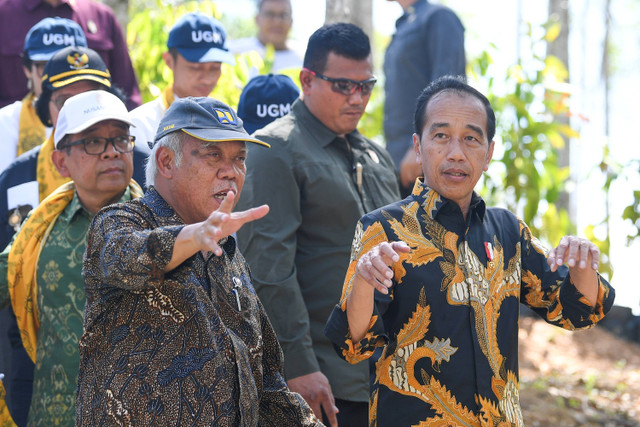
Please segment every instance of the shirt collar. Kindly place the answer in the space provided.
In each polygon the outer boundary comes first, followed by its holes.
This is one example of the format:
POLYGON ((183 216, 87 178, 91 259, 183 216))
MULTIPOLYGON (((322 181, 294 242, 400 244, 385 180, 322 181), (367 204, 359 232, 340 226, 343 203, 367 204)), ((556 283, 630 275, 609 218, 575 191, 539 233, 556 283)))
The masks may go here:
MULTIPOLYGON (((317 118, 313 115, 301 99, 297 99, 294 103, 291 108, 297 120, 302 123, 309 137, 322 147, 324 148, 333 142, 337 137, 339 136, 327 127, 317 118)), ((362 138, 358 130, 357 129, 344 136, 351 141, 351 137, 355 140, 362 138)))
MULTIPOLYGON (((420 178, 417 178, 412 193, 412 197, 416 198, 421 204, 426 214, 433 220, 442 209, 453 203, 452 201, 443 197, 437 192, 424 184, 420 178)), ((470 202, 469 213, 477 215, 481 222, 483 221, 486 210, 486 205, 483 199, 474 191, 470 202)))
POLYGON ((416 16, 418 11, 420 11, 427 6, 428 2, 427 0, 417 0, 415 3, 405 10, 402 16, 396 20, 396 29, 403 24, 407 20, 410 22, 414 20, 416 16))
MULTIPOLYGON (((36 7, 46 2, 43 0, 22 0, 26 6, 29 11, 33 11, 36 7)), ((69 6, 70 8, 75 9, 75 0, 62 0, 62 4, 57 7, 60 7, 65 4, 69 6)))
MULTIPOLYGON (((68 225, 75 217, 77 215, 81 214, 85 215, 86 214, 89 218, 93 218, 94 215, 85 208, 82 204, 78 196, 77 191, 75 191, 72 200, 69 204, 59 216, 59 220, 65 221, 68 225)), ((127 188, 118 202, 126 201, 131 199, 130 189, 127 186, 127 188)))

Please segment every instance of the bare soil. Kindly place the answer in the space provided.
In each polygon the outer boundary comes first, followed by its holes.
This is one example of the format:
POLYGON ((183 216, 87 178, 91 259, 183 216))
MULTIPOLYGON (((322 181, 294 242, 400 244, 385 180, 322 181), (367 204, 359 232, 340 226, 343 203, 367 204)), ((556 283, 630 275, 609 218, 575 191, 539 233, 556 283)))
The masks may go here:
POLYGON ((600 326, 584 331, 570 332, 548 324, 536 317, 520 317, 520 395, 524 419, 527 426, 598 426, 615 427, 640 426, 640 345, 618 338, 600 326))

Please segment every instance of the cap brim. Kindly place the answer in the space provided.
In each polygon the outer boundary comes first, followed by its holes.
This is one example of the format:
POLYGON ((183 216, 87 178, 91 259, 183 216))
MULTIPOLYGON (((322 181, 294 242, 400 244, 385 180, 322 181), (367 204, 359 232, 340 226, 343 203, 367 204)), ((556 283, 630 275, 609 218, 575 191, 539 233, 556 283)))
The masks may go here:
POLYGON ((111 87, 111 83, 109 79, 103 78, 98 76, 85 74, 79 74, 81 75, 76 75, 68 79, 53 82, 51 85, 54 88, 58 88, 63 87, 75 82, 85 80, 89 80, 97 82, 102 84, 107 87, 111 87))
POLYGON ((182 128, 181 130, 185 133, 193 137, 203 141, 219 142, 226 141, 245 141, 255 143, 270 148, 270 144, 255 138, 245 133, 239 132, 233 130, 219 129, 188 129, 182 128))
POLYGON ((192 48, 178 47, 177 50, 187 61, 199 63, 212 62, 223 62, 232 65, 236 65, 235 57, 231 52, 216 48, 205 49, 201 48, 192 48))
POLYGON ((29 59, 32 61, 49 61, 51 58, 57 51, 51 51, 47 52, 40 52, 28 53, 29 59))
MULTIPOLYGON (((85 130, 97 123, 109 120, 115 120, 123 122, 131 126, 135 127, 135 125, 127 116, 118 114, 110 113, 112 114, 107 113, 98 117, 94 117, 73 128, 66 131, 65 135, 70 135, 76 134, 85 130)), ((57 149, 58 147, 58 143, 62 140, 64 136, 63 136, 57 141, 54 142, 57 149)))

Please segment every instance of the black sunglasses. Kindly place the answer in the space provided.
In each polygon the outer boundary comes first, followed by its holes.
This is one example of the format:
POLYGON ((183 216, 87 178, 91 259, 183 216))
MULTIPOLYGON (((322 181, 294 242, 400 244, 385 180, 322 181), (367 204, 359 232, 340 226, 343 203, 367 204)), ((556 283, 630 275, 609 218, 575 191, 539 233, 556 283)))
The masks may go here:
POLYGON ((302 69, 310 73, 314 76, 331 83, 331 87, 334 92, 349 96, 360 90, 361 94, 364 96, 370 95, 377 81, 375 77, 362 81, 358 81, 345 78, 332 78, 313 71, 306 68, 302 69))

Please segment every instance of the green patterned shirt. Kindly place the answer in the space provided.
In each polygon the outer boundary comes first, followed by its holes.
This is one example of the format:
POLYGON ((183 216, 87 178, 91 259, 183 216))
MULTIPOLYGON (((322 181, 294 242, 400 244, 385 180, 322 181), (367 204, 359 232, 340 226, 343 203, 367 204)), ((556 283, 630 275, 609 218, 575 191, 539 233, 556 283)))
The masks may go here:
MULTIPOLYGON (((37 337, 37 345, 32 397, 28 420, 29 426, 73 426, 75 415, 75 395, 79 364, 78 343, 83 331, 83 314, 85 302, 84 284, 81 272, 83 257, 86 248, 87 234, 93 215, 83 207, 76 193, 71 202, 58 217, 48 237, 38 261, 36 277, 38 281, 38 304, 40 316, 40 326, 37 337)), ((10 245, 0 255, 0 277, 7 278, 7 262, 10 245)), ((4 304, 10 299, 6 279, 0 282, 0 301, 4 304)), ((130 200, 130 192, 128 188, 120 201, 130 200)))

